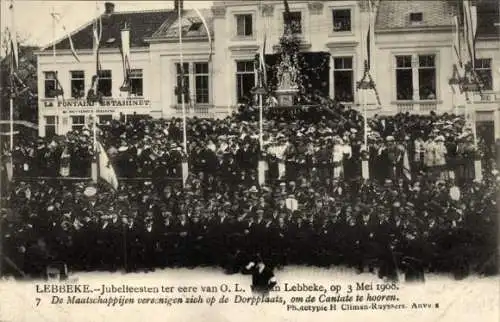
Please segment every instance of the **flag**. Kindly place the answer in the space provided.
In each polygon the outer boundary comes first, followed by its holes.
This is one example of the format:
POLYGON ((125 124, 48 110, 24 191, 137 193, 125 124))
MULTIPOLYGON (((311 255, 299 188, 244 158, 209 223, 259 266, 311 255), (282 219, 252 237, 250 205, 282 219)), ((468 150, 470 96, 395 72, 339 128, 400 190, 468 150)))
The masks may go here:
POLYGON ((374 33, 375 27, 374 28, 375 19, 375 15, 373 11, 374 9, 374 3, 372 3, 372 0, 368 0, 369 11, 368 30, 366 35, 365 58, 365 62, 367 70, 369 70, 373 69, 372 51, 374 48, 373 43, 375 39, 374 37, 374 33))
POLYGON ((68 151, 67 147, 65 147, 61 155, 60 162, 60 170, 59 172, 62 177, 68 177, 70 173, 70 155, 68 151))
POLYGON ((468 59, 471 64, 474 70, 475 58, 475 40, 477 28, 477 9, 475 6, 471 5, 470 0, 464 0, 463 4, 464 12, 464 31, 467 49, 468 59))
POLYGON ((120 49, 122 56, 123 69, 124 77, 124 82, 120 90, 125 92, 130 90, 130 78, 129 80, 130 74, 130 30, 127 24, 121 31, 121 45, 120 49))
POLYGON ((12 181, 13 173, 13 161, 12 163, 13 157, 10 155, 4 159, 4 163, 5 169, 7 176, 7 178, 9 182, 12 181))
POLYGON ((292 211, 296 211, 298 208, 298 202, 294 197, 290 197, 285 200, 285 202, 286 208, 292 211))
POLYGON ((209 53, 208 62, 210 62, 212 57, 213 51, 213 44, 211 36, 211 33, 207 23, 205 19, 199 10, 195 8, 193 8, 196 13, 200 19, 206 31, 209 43, 209 53))
MULTIPOLYGON (((10 38, 10 53, 12 57, 13 62, 12 67, 13 68, 12 73, 13 73, 15 72, 13 71, 18 69, 19 60, 19 56, 17 38, 17 33, 13 30, 9 32, 10 38)), ((15 17, 14 10, 14 6, 13 1, 12 1, 9 7, 9 8, 11 12, 11 17, 15 17)))
POLYGON ((91 101, 98 97, 98 80, 100 73, 101 67, 99 59, 99 49, 102 36, 102 21, 100 15, 95 21, 93 25, 93 53, 96 64, 96 74, 92 78, 92 83, 91 87, 88 92, 88 100, 91 101))
MULTIPOLYGON (((61 25, 63 30, 66 34, 70 45, 70 49, 72 53, 73 56, 77 62, 81 62, 80 61, 79 57, 75 50, 73 41, 72 40, 71 35, 64 24, 61 25)), ((56 22, 56 23, 60 23, 61 18, 59 14, 55 13, 53 13, 52 16, 56 22)))
POLYGON ((268 170, 268 166, 266 161, 264 160, 259 160, 258 165, 258 182, 261 186, 265 184, 266 172, 268 170))
POLYGON ((411 174, 409 160, 408 154, 408 150, 409 149, 405 148, 403 156, 403 175, 409 180, 411 180, 411 174))
POLYGON ((186 161, 183 161, 182 164, 182 178, 183 186, 185 186, 189 175, 189 171, 188 164, 186 161))
POLYGON ((455 63, 460 69, 463 67, 462 56, 461 36, 460 29, 460 20, 458 15, 455 15, 453 21, 454 19, 454 26, 455 30, 454 35, 453 48, 455 55, 455 63))
POLYGON ((100 142, 98 142, 98 154, 99 156, 98 161, 99 173, 99 177, 110 184, 115 190, 118 188, 118 180, 115 171, 112 166, 105 150, 100 142))
POLYGON ((266 39, 266 34, 264 33, 263 45, 262 46, 260 56, 260 66, 262 75, 261 78, 261 82, 263 83, 260 85, 265 87, 267 84, 267 73, 265 59, 266 39))
POLYGON ((102 21, 100 16, 98 17, 94 23, 93 30, 93 53, 95 58, 96 64, 96 75, 99 75, 101 68, 99 57, 99 52, 102 35, 102 21))
MULTIPOLYGON (((18 68, 19 58, 18 51, 17 34, 14 30, 10 30, 12 31, 9 31, 10 42, 9 46, 10 48, 10 52, 13 64, 12 65, 13 70, 12 72, 18 68)), ((12 0, 9 8, 11 12, 10 15, 11 13, 12 20, 15 16, 14 11, 14 5, 12 0)))
POLYGON ((62 86, 58 78, 58 73, 56 70, 54 73, 55 80, 56 82, 55 97, 60 97, 58 96, 64 97, 64 91, 62 86))

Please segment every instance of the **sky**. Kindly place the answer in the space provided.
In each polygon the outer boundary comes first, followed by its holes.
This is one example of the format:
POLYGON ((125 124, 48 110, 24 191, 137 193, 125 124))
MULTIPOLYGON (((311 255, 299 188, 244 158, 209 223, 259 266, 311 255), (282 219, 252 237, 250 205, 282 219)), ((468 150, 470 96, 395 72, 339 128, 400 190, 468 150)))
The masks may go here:
MULTIPOLYGON (((68 31, 72 31, 84 25, 99 13, 104 12, 104 3, 107 1, 82 1, 70 0, 50 1, 28 0, 14 0, 14 23, 15 29, 22 39, 26 39, 30 45, 46 46, 54 40, 54 36, 51 12, 53 10, 61 16, 60 22, 55 29, 55 39, 59 39, 65 35, 63 28, 63 24, 68 31)), ((173 8, 174 1, 123 1, 111 0, 115 5, 115 11, 133 11, 163 9, 173 8)), ((12 26, 12 16, 10 10, 7 10, 12 0, 0 0, 1 4, 0 26, 0 30, 4 31, 7 26, 10 30, 12 26)), ((187 10, 191 7, 202 8, 207 8, 211 6, 212 1, 184 1, 184 6, 187 10)))

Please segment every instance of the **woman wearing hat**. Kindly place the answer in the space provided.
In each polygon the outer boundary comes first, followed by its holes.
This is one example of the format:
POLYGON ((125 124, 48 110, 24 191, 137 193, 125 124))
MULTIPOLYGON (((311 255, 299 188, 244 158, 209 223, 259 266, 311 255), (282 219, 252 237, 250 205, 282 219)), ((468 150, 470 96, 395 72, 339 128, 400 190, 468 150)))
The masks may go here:
POLYGON ((337 137, 334 142, 333 153, 332 152, 333 166, 333 176, 335 179, 340 178, 343 174, 343 168, 344 148, 343 141, 341 138, 337 137))
POLYGON ((449 175, 448 177, 446 167, 446 162, 447 150, 444 141, 444 136, 440 135, 436 137, 436 140, 434 153, 435 171, 438 177, 444 180, 448 179, 449 175))

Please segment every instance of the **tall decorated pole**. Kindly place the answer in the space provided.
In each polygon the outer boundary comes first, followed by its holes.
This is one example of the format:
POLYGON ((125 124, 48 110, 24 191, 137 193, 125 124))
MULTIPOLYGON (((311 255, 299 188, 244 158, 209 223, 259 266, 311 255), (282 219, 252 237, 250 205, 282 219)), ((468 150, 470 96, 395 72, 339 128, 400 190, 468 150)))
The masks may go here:
POLYGON ((265 153, 264 149, 263 134, 263 96, 266 92, 266 69, 265 60, 266 40, 267 24, 266 22, 263 38, 263 42, 261 46, 261 51, 258 56, 259 60, 255 63, 258 67, 258 84, 255 91, 255 94, 258 95, 259 111, 259 150, 258 173, 258 182, 260 186, 265 185, 266 178, 266 174, 267 166, 265 153))
POLYGON ((12 154, 14 150, 14 101, 13 101, 15 93, 15 83, 14 79, 17 66, 18 62, 17 43, 17 34, 15 26, 15 19, 14 2, 15 1, 11 0, 10 8, 11 12, 11 40, 10 48, 11 56, 10 81, 10 92, 11 90, 9 101, 9 113, 10 135, 10 164, 12 170, 13 168, 13 161, 12 154))
POLYGON ((188 161, 187 139, 186 118, 185 95, 185 87, 186 85, 184 81, 184 61, 183 52, 182 31, 183 33, 182 24, 182 14, 183 6, 178 3, 177 7, 178 15, 178 26, 179 48, 180 70, 180 84, 179 88, 181 100, 182 114, 183 140, 183 152, 184 154, 182 160, 182 178, 183 186, 187 185, 186 184, 187 178, 189 174, 188 161))
POLYGON ((14 1, 12 0, 9 7, 11 15, 11 26, 9 50, 11 56, 10 63, 10 76, 9 115, 10 138, 9 151, 10 149, 9 158, 7 164, 7 174, 10 180, 13 176, 14 162, 13 158, 14 144, 14 97, 16 93, 15 86, 15 74, 18 67, 18 53, 17 38, 17 34, 15 26, 15 20, 14 1))
POLYGON ((357 89, 362 91, 362 102, 364 130, 364 143, 361 151, 362 163, 362 178, 366 180, 370 178, 369 169, 368 133, 369 130, 367 114, 367 91, 372 89, 375 93, 377 98, 377 102, 380 106, 380 100, 373 80, 369 71, 373 68, 374 63, 371 52, 372 51, 371 44, 374 38, 374 6, 371 0, 367 0, 368 11, 369 16, 368 23, 368 29, 365 34, 366 42, 364 45, 364 54, 365 58, 364 63, 364 73, 362 79, 357 82, 357 89))
POLYGON ((481 152, 478 146, 476 124, 476 113, 474 103, 474 96, 476 93, 481 91, 481 84, 476 72, 475 67, 476 52, 475 51, 475 43, 477 27, 477 10, 476 6, 472 4, 470 0, 463 0, 464 28, 464 34, 466 50, 468 61, 465 65, 465 70, 464 77, 460 79, 461 90, 466 93, 467 102, 466 103, 466 121, 471 128, 473 136, 474 150, 474 159, 475 181, 482 181, 483 177, 482 175, 481 152))
POLYGON ((98 15, 94 23, 93 30, 93 53, 95 57, 96 69, 96 73, 93 80, 93 95, 92 99, 93 113, 92 121, 93 131, 93 154, 91 168, 91 178, 94 183, 97 183, 98 179, 98 158, 97 129, 97 109, 100 105, 101 96, 99 92, 100 63, 99 54, 99 48, 102 35, 102 25, 101 16, 99 10, 98 2, 96 0, 96 11, 98 15))

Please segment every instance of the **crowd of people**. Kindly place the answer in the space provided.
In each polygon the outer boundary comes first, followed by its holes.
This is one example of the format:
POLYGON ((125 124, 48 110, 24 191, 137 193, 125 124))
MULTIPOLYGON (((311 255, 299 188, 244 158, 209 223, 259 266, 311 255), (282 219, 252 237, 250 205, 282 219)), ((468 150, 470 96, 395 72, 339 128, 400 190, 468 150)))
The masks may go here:
MULTIPOLYGON (((269 180, 284 179, 289 180, 318 171, 325 178, 358 179, 361 175, 361 160, 368 160, 371 175, 381 182, 387 178, 393 179, 402 175, 415 176, 423 172, 431 172, 445 179, 449 177, 456 178, 460 183, 474 179, 474 159, 481 159, 484 170, 489 171, 495 169, 495 151, 500 149, 492 142, 487 143, 480 136, 476 150, 472 132, 466 128, 464 118, 448 114, 376 116, 370 119, 367 129, 367 146, 364 145, 364 132, 363 119, 358 111, 338 105, 312 106, 293 111, 270 110, 266 112, 261 150, 259 139, 259 126, 254 110, 247 108, 234 116, 223 119, 188 119, 186 129, 187 145, 187 156, 184 152, 182 119, 137 119, 127 122, 113 120, 99 126, 98 140, 102 143, 113 165, 118 177, 134 178, 182 177, 181 161, 187 160, 191 171, 224 176, 233 174, 236 167, 250 172, 257 168, 259 159, 264 160, 269 180)), ((61 165, 67 163, 66 177, 90 177, 93 148, 91 130, 83 128, 60 137, 40 139, 36 142, 19 141, 13 153, 14 177, 46 176, 51 177, 61 176, 61 165)))
POLYGON ((3 253, 11 260, 2 268, 34 275, 50 262, 64 262, 73 270, 125 269, 131 271, 171 266, 221 266, 230 272, 238 271, 257 254, 273 267, 291 264, 324 266, 339 265, 378 271, 380 277, 394 278, 398 270, 452 272, 459 278, 471 273, 490 274, 497 272, 497 211, 499 176, 495 161, 495 148, 480 140, 479 149, 475 149, 472 132, 467 129, 463 118, 448 114, 377 116, 370 119, 367 135, 369 145, 364 147, 364 129, 362 115, 349 108, 329 103, 321 107, 314 106, 284 111, 278 109, 266 111, 262 151, 255 110, 247 109, 223 120, 189 119, 187 123, 187 155, 184 154, 182 120, 136 119, 128 122, 110 121, 99 126, 98 137, 119 177, 119 187, 116 192, 104 183, 92 184, 89 179, 93 152, 92 132, 85 128, 62 136, 30 142, 17 140, 13 154, 15 179, 6 198, 9 210, 2 214, 3 253), (474 164, 475 159, 482 159, 484 174, 483 181, 475 181, 474 164), (189 175, 183 183, 181 163, 185 159, 189 163, 189 175), (368 160, 370 179, 363 178, 362 160, 368 160), (257 168, 266 169, 264 181, 257 168))
POLYGON ((4 253, 26 274, 35 274, 45 265, 55 262, 65 262, 71 270, 149 270, 162 267, 220 266, 229 271, 238 271, 258 253, 271 268, 291 264, 323 266, 343 265, 360 270, 371 269, 379 272, 380 277, 393 277, 397 270, 447 272, 463 277, 470 273, 492 274, 496 272, 498 177, 492 175, 482 183, 473 182, 460 188, 451 183, 423 176, 411 181, 354 181, 348 182, 334 180, 327 186, 318 179, 287 182, 259 187, 225 181, 215 181, 208 177, 190 177, 184 190, 181 182, 169 181, 159 185, 152 182, 127 182, 116 192, 103 185, 95 186, 88 182, 62 184, 56 181, 21 182, 10 197, 12 212, 3 214, 2 229, 4 253))

